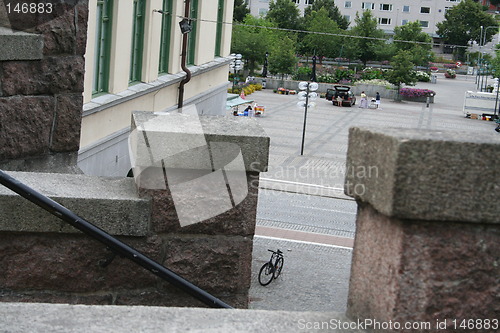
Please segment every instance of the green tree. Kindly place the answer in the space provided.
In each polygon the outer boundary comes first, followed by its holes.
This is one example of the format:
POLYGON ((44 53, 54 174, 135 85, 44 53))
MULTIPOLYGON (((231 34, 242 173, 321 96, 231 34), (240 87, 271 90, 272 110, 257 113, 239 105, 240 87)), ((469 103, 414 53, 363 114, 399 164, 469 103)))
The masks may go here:
POLYGON ((393 58, 391 62, 392 69, 387 73, 386 77, 389 82, 397 87, 397 92, 396 99, 400 101, 400 94, 399 94, 402 84, 411 85, 415 85, 417 81, 416 73, 413 69, 415 64, 411 62, 411 51, 399 50, 397 54, 393 58))
POLYGON ((271 0, 269 6, 269 10, 265 18, 276 24, 277 27, 287 29, 298 29, 300 24, 300 15, 299 10, 296 4, 290 0, 271 0))
POLYGON ((233 16, 233 20, 237 22, 243 22, 246 16, 246 15, 250 13, 250 11, 247 4, 245 0, 235 0, 234 3, 233 16))
POLYGON ((308 21, 307 28, 311 33, 305 35, 302 42, 309 55, 315 54, 319 56, 334 57, 339 53, 341 37, 321 34, 314 33, 318 32, 335 33, 340 34, 340 30, 337 25, 337 23, 330 18, 327 10, 323 7, 318 11, 313 11, 308 15, 307 20, 308 21))
POLYGON ((492 36, 497 33, 497 29, 486 29, 486 27, 493 26, 498 26, 498 24, 492 16, 483 11, 481 5, 471 0, 465 0, 445 12, 445 20, 436 24, 438 29, 437 32, 444 40, 446 44, 453 45, 464 46, 456 48, 458 58, 463 59, 469 40, 475 40, 482 43, 481 36, 482 26, 484 37, 487 42, 491 40, 492 36))
POLYGON ((347 40, 350 42, 344 42, 344 49, 346 50, 346 54, 352 59, 360 59, 366 67, 367 60, 376 60, 380 51, 384 46, 384 34, 383 30, 377 28, 377 21, 373 16, 370 10, 365 10, 360 18, 357 12, 355 20, 356 25, 349 31, 354 38, 347 40))
POLYGON ((248 68, 251 74, 253 75, 258 64, 264 61, 266 51, 268 51, 271 44, 271 37, 274 33, 270 30, 253 26, 260 26, 271 27, 274 25, 265 19, 261 18, 257 18, 249 14, 248 14, 243 21, 244 25, 233 25, 233 31, 231 48, 231 52, 236 53, 240 53, 247 62, 248 60, 248 68))
POLYGON ((304 12, 304 17, 307 22, 310 15, 314 12, 318 12, 322 8, 328 11, 328 17, 337 23, 338 27, 343 30, 347 29, 349 25, 349 21, 342 15, 339 9, 336 5, 334 0, 315 0, 313 4, 307 7, 304 12))
POLYGON ((269 65, 269 71, 274 74, 282 74, 282 78, 286 74, 290 74, 294 71, 297 61, 295 53, 294 41, 287 36, 283 35, 273 40, 273 45, 270 51, 269 58, 268 57, 269 65))
POLYGON ((432 47, 432 37, 426 33, 422 31, 422 27, 418 21, 414 22, 411 22, 402 26, 395 27, 394 32, 394 53, 396 53, 400 50, 405 50, 410 52, 411 56, 411 60, 414 64, 422 66, 427 66, 428 62, 432 60, 433 56, 432 47))

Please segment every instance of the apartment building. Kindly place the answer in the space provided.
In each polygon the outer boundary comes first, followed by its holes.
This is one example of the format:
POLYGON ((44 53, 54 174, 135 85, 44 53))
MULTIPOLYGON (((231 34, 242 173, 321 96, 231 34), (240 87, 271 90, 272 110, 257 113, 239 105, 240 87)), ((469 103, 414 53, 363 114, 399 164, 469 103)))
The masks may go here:
MULTIPOLYGON (((360 14, 365 10, 371 10, 378 23, 379 27, 389 34, 393 32, 395 27, 414 21, 419 21, 423 30, 433 37, 438 37, 436 33, 436 24, 444 19, 444 15, 447 10, 460 2, 462 0, 391 0, 371 1, 371 2, 356 0, 336 0, 335 3, 341 12, 349 21, 353 26, 356 13, 360 14)), ((257 16, 266 14, 269 9, 269 4, 270 0, 249 0, 248 3, 251 14, 257 16)), ((306 7, 312 4, 315 0, 293 0, 303 14, 306 7)))
POLYGON ((190 24, 191 31, 187 35, 186 64, 192 75, 191 80, 184 86, 182 102, 184 106, 195 105, 199 114, 208 115, 224 114, 227 95, 228 69, 231 39, 231 25, 222 22, 231 22, 234 2, 229 0, 89 0, 88 32, 85 59, 84 107, 78 166, 87 174, 110 176, 125 176, 130 168, 127 142, 131 121, 131 112, 136 110, 153 112, 174 110, 178 108, 180 82, 185 76, 181 63, 183 34, 179 25, 185 12, 185 2, 189 3, 189 18, 193 19, 190 24))

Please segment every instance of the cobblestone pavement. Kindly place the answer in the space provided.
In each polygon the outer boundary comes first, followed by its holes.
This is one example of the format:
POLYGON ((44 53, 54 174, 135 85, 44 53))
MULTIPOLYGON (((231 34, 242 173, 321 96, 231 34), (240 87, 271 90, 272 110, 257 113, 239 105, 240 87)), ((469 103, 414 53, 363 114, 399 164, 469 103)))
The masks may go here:
POLYGON ((261 174, 257 226, 276 231, 277 236, 261 235, 257 232, 254 243, 250 308, 276 310, 345 311, 346 306, 352 250, 347 247, 339 247, 331 244, 323 245, 297 240, 291 241, 279 236, 279 231, 289 230, 311 234, 325 234, 352 240, 354 236, 356 204, 343 194, 348 128, 354 126, 373 126, 460 131, 465 135, 473 135, 480 132, 492 135, 499 135, 494 131, 495 123, 464 118, 462 111, 465 90, 476 90, 475 77, 459 76, 455 79, 445 79, 441 73, 436 84, 420 83, 415 87, 431 89, 436 92, 435 102, 428 107, 423 103, 382 100, 381 109, 363 109, 356 107, 336 107, 324 99, 317 99, 317 108, 308 111, 304 155, 300 156, 304 110, 296 107, 297 97, 293 95, 278 95, 269 90, 254 93, 249 97, 266 107, 265 116, 257 119, 271 138, 269 172, 261 174), (270 255, 267 249, 283 249, 285 256, 285 265, 282 276, 264 288, 258 284, 257 272, 270 255))

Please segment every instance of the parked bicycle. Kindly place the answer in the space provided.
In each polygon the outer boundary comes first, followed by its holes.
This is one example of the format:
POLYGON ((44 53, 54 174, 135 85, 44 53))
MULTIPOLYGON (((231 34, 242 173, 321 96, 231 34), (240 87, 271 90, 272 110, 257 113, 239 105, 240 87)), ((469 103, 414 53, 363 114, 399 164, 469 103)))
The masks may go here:
POLYGON ((274 279, 278 278, 281 272, 283 267, 284 261, 283 253, 278 249, 276 252, 272 250, 267 250, 273 253, 272 254, 270 260, 263 265, 260 270, 258 278, 261 285, 264 286, 268 285, 274 279))

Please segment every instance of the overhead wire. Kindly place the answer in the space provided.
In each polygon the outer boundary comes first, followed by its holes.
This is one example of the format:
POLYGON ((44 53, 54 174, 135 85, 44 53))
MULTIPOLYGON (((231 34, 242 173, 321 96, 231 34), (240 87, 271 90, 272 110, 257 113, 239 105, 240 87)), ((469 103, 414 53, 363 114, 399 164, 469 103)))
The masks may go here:
MULTIPOLYGON (((192 18, 185 17, 181 15, 172 15, 173 16, 182 19, 187 19, 191 21, 195 21, 228 25, 237 26, 274 30, 301 33, 332 36, 339 37, 345 37, 361 39, 377 40, 382 41, 389 43, 399 42, 404 43, 418 44, 435 46, 439 46, 440 44, 432 42, 425 42, 405 40, 382 38, 378 37, 360 36, 345 34, 314 31, 295 29, 284 28, 255 25, 247 24, 236 22, 231 22, 211 20, 206 19, 192 18)), ((456 48, 466 48, 469 46, 446 44, 447 47, 456 48)), ((171 15, 170 13, 163 13, 163 15, 171 15)))

